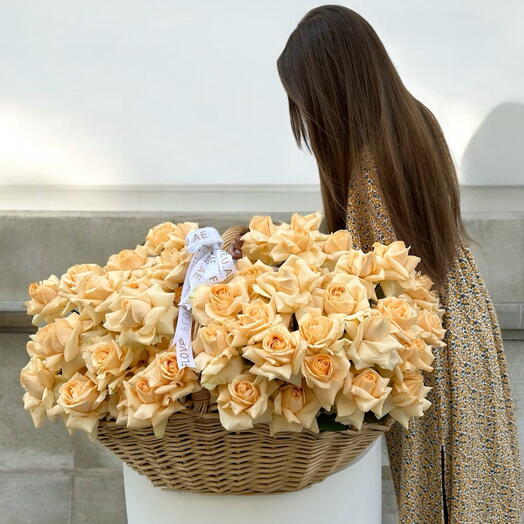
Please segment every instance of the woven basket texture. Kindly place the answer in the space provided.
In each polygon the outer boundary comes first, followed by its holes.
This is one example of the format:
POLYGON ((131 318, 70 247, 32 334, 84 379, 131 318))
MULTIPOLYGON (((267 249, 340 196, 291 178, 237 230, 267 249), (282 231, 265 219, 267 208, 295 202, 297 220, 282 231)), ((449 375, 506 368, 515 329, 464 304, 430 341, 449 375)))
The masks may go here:
POLYGON ((180 490, 196 492, 246 495, 251 494, 292 492, 305 488, 348 466, 391 426, 391 418, 381 424, 365 423, 360 431, 327 431, 316 434, 306 430, 300 433, 284 432, 270 437, 268 425, 259 425, 248 431, 238 432, 228 432, 221 426, 217 414, 209 413, 199 417, 183 413, 178 413, 170 418, 163 438, 157 440, 151 428, 131 430, 110 422, 101 422, 98 435, 100 442, 136 471, 145 476, 155 485, 169 490, 180 490))
MULTIPOLYGON (((253 494, 286 493, 306 488, 347 467, 359 457, 380 435, 389 430, 393 422, 390 416, 379 423, 364 422, 361 430, 323 431, 318 434, 308 431, 298 432, 285 432, 270 436, 268 425, 261 424, 248 431, 236 432, 225 431, 220 422, 215 406, 209 406, 209 393, 205 390, 193 394, 193 409, 176 413, 169 419, 164 437, 159 439, 155 436, 152 428, 136 429, 131 430, 112 421, 99 421, 98 438, 101 443, 137 472, 145 476, 156 486, 169 490, 179 490, 203 493, 235 494, 242 495, 253 494)), ((247 229, 236 225, 223 234, 225 249, 247 229)))

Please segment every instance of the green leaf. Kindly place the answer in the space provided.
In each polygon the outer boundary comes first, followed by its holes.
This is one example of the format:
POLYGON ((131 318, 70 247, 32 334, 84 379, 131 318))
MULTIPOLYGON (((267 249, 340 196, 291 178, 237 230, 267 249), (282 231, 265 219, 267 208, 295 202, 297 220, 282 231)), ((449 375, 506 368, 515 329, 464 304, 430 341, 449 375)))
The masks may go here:
POLYGON ((345 431, 347 428, 347 426, 335 420, 336 414, 322 413, 317 416, 317 420, 319 427, 320 431, 345 431))
POLYGON ((378 300, 385 298, 385 295, 383 290, 379 283, 375 289, 376 295, 378 300))

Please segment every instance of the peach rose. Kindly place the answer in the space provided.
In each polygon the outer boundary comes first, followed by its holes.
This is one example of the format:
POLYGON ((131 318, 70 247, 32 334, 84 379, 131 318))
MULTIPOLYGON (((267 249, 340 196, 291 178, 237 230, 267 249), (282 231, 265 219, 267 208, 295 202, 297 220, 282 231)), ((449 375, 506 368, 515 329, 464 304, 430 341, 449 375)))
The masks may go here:
POLYGON ((341 340, 336 343, 329 349, 319 351, 313 353, 307 352, 302 361, 302 373, 306 381, 308 387, 312 388, 322 407, 328 410, 332 407, 338 392, 342 387, 345 378, 350 369, 350 364, 345 355, 343 348, 345 341, 341 340))
POLYGON ((398 351, 403 348, 402 344, 391 334, 391 324, 381 313, 375 310, 370 310, 368 314, 364 315, 360 319, 355 319, 346 323, 346 331, 350 341, 346 354, 352 361, 358 370, 376 365, 389 370, 393 370, 401 361, 398 351))
POLYGON ((95 306, 99 304, 112 294, 114 290, 110 282, 105 275, 99 275, 92 273, 82 273, 77 278, 76 294, 71 296, 71 300, 74 304, 84 306, 87 302, 95 306))
POLYGON ((376 284, 384 280, 384 271, 377 263, 375 253, 372 252, 364 253, 360 250, 351 249, 339 258, 334 269, 334 273, 342 272, 357 277, 366 288, 370 298, 377 300, 375 289, 376 284))
POLYGON ((95 325, 103 321, 105 313, 109 311, 109 305, 114 298, 113 294, 114 290, 113 283, 108 279, 106 274, 97 274, 93 272, 83 272, 76 275, 76 281, 75 292, 70 294, 64 294, 70 302, 75 305, 77 310, 83 312, 85 316, 90 318, 95 325))
POLYGON ((406 289, 404 294, 400 295, 399 298, 409 297, 409 299, 421 309, 436 310, 438 309, 438 297, 436 293, 432 291, 433 283, 429 276, 417 272, 417 275, 411 288, 406 289))
POLYGON ((352 315, 363 310, 369 309, 370 305, 368 298, 368 293, 366 288, 357 277, 351 276, 345 273, 335 273, 325 288, 323 300, 323 306, 325 311, 328 315, 332 313, 339 313, 347 315, 352 315))
POLYGON ((26 391, 23 398, 25 409, 30 412, 35 427, 41 427, 44 419, 52 407, 54 402, 54 388, 56 381, 55 375, 50 371, 38 357, 34 356, 21 371, 20 376, 20 382, 26 391))
POLYGON ((156 437, 163 438, 169 417, 174 413, 183 410, 184 406, 179 400, 194 391, 200 389, 196 376, 192 370, 188 368, 178 369, 175 352, 158 353, 146 369, 136 374, 128 381, 124 381, 125 399, 119 405, 119 410, 127 409, 127 428, 140 428, 152 426, 156 437))
POLYGON ((177 315, 177 309, 173 303, 174 295, 163 291, 159 285, 155 284, 151 287, 141 291, 126 287, 121 289, 116 299, 110 306, 111 312, 106 315, 104 325, 107 330, 118 333, 117 342, 121 345, 152 344, 160 339, 174 334, 174 321, 177 315))
POLYGON ((150 386, 156 388, 154 393, 164 395, 169 395, 171 400, 179 400, 196 391, 200 390, 201 388, 198 382, 198 378, 194 371, 187 367, 179 369, 176 352, 172 351, 168 351, 155 354, 155 359, 143 372, 144 377, 148 379, 150 386))
POLYGON ((195 358, 196 371, 201 373, 200 381, 202 386, 207 389, 212 390, 218 385, 228 383, 241 373, 245 367, 238 349, 233 347, 228 347, 216 355, 211 355, 205 352, 199 353, 195 358))
POLYGON ((242 373, 244 365, 238 349, 233 345, 232 341, 234 336, 231 331, 231 327, 227 324, 216 322, 212 322, 206 326, 200 327, 193 344, 193 348, 196 355, 195 361, 196 371, 201 373, 200 381, 202 386, 210 390, 214 389, 219 384, 223 384, 229 382, 238 375, 242 373))
POLYGON ((317 398, 311 389, 304 383, 300 386, 290 384, 281 386, 276 393, 274 399, 274 410, 272 420, 270 424, 270 431, 271 435, 284 431, 288 431, 301 432, 304 428, 318 434, 319 429, 316 417, 321 406, 317 398))
POLYGON ((198 229, 199 227, 198 223, 188 222, 178 223, 175 226, 174 231, 170 232, 169 236, 169 240, 163 245, 164 249, 175 248, 180 250, 186 246, 186 238, 189 233, 198 229))
POLYGON ((229 431, 238 431, 252 429, 255 424, 269 422, 271 418, 269 397, 277 386, 277 382, 270 382, 264 377, 246 373, 236 377, 228 384, 220 385, 217 404, 221 423, 224 428, 229 431))
POLYGON ((320 284, 323 278, 323 273, 317 269, 313 269, 300 257, 292 255, 280 266, 279 271, 280 272, 288 273, 295 276, 299 282, 300 290, 303 291, 313 292, 320 284))
POLYGON ((48 279, 30 284, 28 290, 31 299, 25 302, 28 314, 34 316, 32 323, 36 325, 46 322, 52 322, 55 318, 64 316, 73 308, 68 300, 58 294, 59 286, 59 280, 55 275, 51 275, 48 279))
MULTIPOLYGON (((143 290, 152 285, 152 279, 149 275, 148 268, 144 268, 137 270, 116 270, 108 271, 103 275, 109 282, 114 291, 117 292, 126 287, 143 290)), ((105 312, 109 304, 115 300, 114 296, 109 295, 107 299, 104 302, 100 309, 105 312)))
POLYGON ((374 284, 384 279, 384 271, 377 262, 376 256, 374 252, 365 253, 361 250, 350 249, 339 258, 335 267, 335 272, 344 272, 374 284))
POLYGON ((332 271, 340 258, 340 257, 345 255, 348 251, 352 249, 352 237, 348 230, 339 230, 328 235, 323 246, 323 252, 327 255, 325 265, 332 271))
POLYGON ((394 297, 388 297, 377 301, 377 309, 383 316, 387 318, 401 329, 403 330, 407 330, 417 322, 417 312, 414 308, 410 306, 409 302, 403 299, 394 297))
POLYGON ((77 281, 80 277, 84 277, 86 273, 102 276, 105 274, 105 270, 100 266, 96 264, 78 264, 69 268, 66 273, 61 276, 59 286, 59 294, 66 297, 77 294, 77 281))
POLYGON ((210 285, 204 284, 197 286, 192 293, 190 298, 194 317, 201 325, 206 325, 212 321, 231 319, 235 317, 241 311, 243 303, 248 303, 249 299, 246 282, 242 277, 237 277, 228 283, 222 283, 210 285))
POLYGON ((420 417, 431 404, 426 398, 427 394, 432 388, 424 386, 423 376, 419 371, 415 371, 404 376, 402 382, 394 381, 391 393, 388 399, 386 408, 391 416, 407 429, 409 426, 409 420, 413 417, 420 417))
POLYGON ((414 332, 428 344, 435 347, 444 347, 445 345, 442 341, 444 338, 446 332, 443 328, 440 316, 435 311, 421 310, 418 314, 416 325, 413 329, 414 332))
POLYGON ((290 224, 291 229, 303 229, 307 231, 318 232, 323 219, 322 213, 315 212, 307 215, 301 215, 298 213, 293 213, 291 217, 290 224))
POLYGON ((241 277, 245 279, 248 287, 248 291, 251 296, 253 291, 252 287, 256 280, 261 274, 274 271, 273 267, 264 264, 261 260, 257 260, 254 264, 247 257, 243 257, 237 261, 236 266, 237 271, 236 274, 241 277))
POLYGON ((166 292, 172 292, 171 287, 165 283, 163 279, 166 273, 164 270, 160 269, 155 265, 150 265, 136 270, 128 271, 108 271, 108 277, 112 280, 119 280, 115 287, 118 292, 123 288, 133 288, 138 292, 139 290, 143 291, 148 288, 152 287, 156 285, 166 292), (117 276, 119 272, 123 276, 119 279, 117 276))
POLYGON ((164 244, 169 240, 170 234, 176 232, 176 225, 170 222, 165 222, 160 224, 159 224, 150 229, 146 236, 146 238, 144 246, 149 249, 150 253, 157 254, 164 248, 164 244))
POLYGON ((350 233, 346 230, 339 230, 335 232, 330 234, 329 234, 324 244, 323 249, 326 254, 331 255, 335 253, 344 252, 350 250, 352 246, 352 238, 350 233))
POLYGON ((132 271, 112 271, 108 272, 108 277, 116 282, 115 289, 119 289, 123 286, 132 287, 143 290, 156 285, 166 292, 174 292, 180 287, 184 280, 190 260, 190 255, 187 251, 174 248, 167 248, 155 257, 150 257, 146 266, 132 271))
POLYGON ((321 273, 312 270, 305 261, 292 254, 276 272, 268 272, 264 273, 258 277, 256 282, 253 286, 253 290, 260 295, 270 300, 275 306, 277 313, 292 313, 309 305, 312 300, 311 294, 320 284, 323 277, 321 273))
POLYGON ((385 414, 384 409, 385 402, 392 388, 387 386, 390 379, 381 376, 375 369, 368 368, 356 373, 351 372, 346 376, 343 388, 337 396, 336 403, 337 416, 336 420, 344 424, 351 424, 359 430, 361 429, 365 412, 371 411, 379 418, 385 414))
POLYGON ((92 321, 83 319, 76 313, 72 313, 65 318, 58 318, 53 322, 46 325, 39 329, 36 334, 30 336, 30 340, 27 344, 27 351, 30 356, 38 356, 47 368, 54 373, 58 372, 62 368, 64 373, 68 378, 84 365, 80 355, 79 347, 81 334, 87 332, 92 326, 92 321))
POLYGON ((105 267, 106 271, 119 270, 135 270, 144 267, 148 261, 147 254, 148 256, 148 250, 143 246, 137 245, 135 249, 125 249, 116 254, 110 256, 105 267))
POLYGON ((198 229, 198 224, 190 222, 175 224, 168 222, 164 222, 150 229, 146 237, 146 241, 144 245, 148 250, 152 254, 158 255, 164 248, 174 248, 180 250, 185 247, 185 239, 187 234, 192 231, 198 229))
POLYGON ((271 248, 269 253, 272 260, 277 263, 285 261, 292 255, 297 256, 305 261, 310 267, 318 267, 322 265, 326 259, 326 255, 321 248, 322 244, 325 240, 324 235, 318 232, 318 227, 323 217, 318 213, 314 213, 310 215, 304 216, 295 213, 292 217, 290 225, 284 224, 276 228, 269 241, 271 248))
POLYGON ((242 250, 243 256, 253 261, 259 260, 265 264, 272 264, 273 261, 269 254, 271 247, 269 240, 275 231, 275 226, 269 216, 253 216, 249 225, 249 232, 243 235, 241 240, 243 241, 242 250))
MULTIPOLYGON (((396 241, 386 246, 376 242, 372 247, 376 256, 376 263, 384 272, 384 277, 386 281, 396 282, 400 289, 412 287, 415 279, 415 269, 420 261, 418 257, 409 255, 409 250, 402 241, 396 241)), ((382 286, 387 296, 398 293, 392 291, 388 293, 388 288, 387 283, 383 283, 382 286)))
POLYGON ((331 346, 343 335, 344 329, 343 316, 339 315, 332 315, 326 316, 322 314, 320 309, 311 308, 302 312, 297 317, 299 325, 299 331, 302 337, 305 341, 310 351, 320 351, 331 346))
POLYGON ((198 330, 194 341, 193 342, 193 349, 196 355, 197 354, 204 352, 214 356, 220 354, 225 349, 232 346, 231 340, 233 336, 229 325, 221 322, 212 321, 206 326, 201 326, 198 330))
POLYGON ((95 378, 99 392, 107 388, 111 394, 119 384, 123 381, 126 371, 137 362, 140 351, 136 355, 132 348, 125 346, 120 346, 110 334, 95 340, 94 343, 82 347, 82 356, 91 375, 95 378))
POLYGON ((434 357, 430 346, 426 344, 422 338, 415 338, 408 341, 403 349, 398 352, 402 360, 401 364, 399 365, 401 373, 409 373, 418 370, 422 370, 430 372, 433 371, 433 367, 431 367, 434 357))
POLYGON ((37 283, 35 282, 30 284, 28 288, 28 293, 33 301, 35 302, 35 308, 39 305, 38 312, 40 312, 43 307, 48 304, 58 296, 58 289, 59 279, 55 275, 51 275, 48 279, 37 283))
POLYGON ((232 324, 235 334, 232 340, 232 345, 239 346, 243 346, 256 343, 260 341, 268 329, 279 323, 283 320, 282 316, 276 313, 274 303, 268 303, 261 299, 256 299, 248 303, 242 304, 242 311, 238 315, 237 319, 232 324))
POLYGON ((298 332, 291 333, 284 325, 280 324, 268 329, 259 344, 246 346, 243 350, 242 356, 255 364, 249 369, 252 374, 264 376, 270 380, 279 379, 296 382, 302 362, 306 345, 305 341, 301 338, 298 332))
POLYGON ((107 403, 104 401, 108 391, 99 392, 95 382, 88 376, 77 373, 61 386, 56 406, 52 410, 54 415, 61 414, 66 420, 66 427, 70 433, 76 429, 80 429, 88 433, 93 440, 95 437, 99 419, 103 414, 107 412, 107 403))
POLYGON ((144 272, 144 279, 157 280, 164 290, 170 292, 175 290, 183 284, 189 264, 191 256, 185 249, 180 250, 176 248, 167 248, 161 251, 160 255, 156 257, 154 264, 144 272))

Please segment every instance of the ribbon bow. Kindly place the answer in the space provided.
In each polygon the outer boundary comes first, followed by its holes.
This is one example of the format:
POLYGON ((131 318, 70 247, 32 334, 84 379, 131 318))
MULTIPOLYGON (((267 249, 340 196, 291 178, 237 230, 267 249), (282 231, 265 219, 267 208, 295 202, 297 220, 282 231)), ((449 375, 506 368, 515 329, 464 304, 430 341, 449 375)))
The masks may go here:
POLYGON ((179 307, 177 324, 174 336, 170 343, 170 347, 176 346, 177 361, 179 368, 195 366, 193 356, 191 338, 192 340, 192 320, 190 298, 192 290, 200 284, 217 283, 223 281, 236 270, 232 256, 222 249, 223 241, 217 230, 211 227, 206 227, 189 232, 186 236, 185 242, 188 252, 193 254, 184 280, 179 307))

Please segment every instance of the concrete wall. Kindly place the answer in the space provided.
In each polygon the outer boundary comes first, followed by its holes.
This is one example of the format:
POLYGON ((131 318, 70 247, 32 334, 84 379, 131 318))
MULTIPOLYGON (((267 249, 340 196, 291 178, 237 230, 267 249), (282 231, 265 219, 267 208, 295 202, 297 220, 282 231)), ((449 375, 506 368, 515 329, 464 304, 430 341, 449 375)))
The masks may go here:
POLYGON ((113 524, 126 522, 125 505, 120 461, 101 446, 90 442, 84 434, 76 434, 71 438, 61 423, 49 423, 40 432, 35 429, 29 417, 22 413, 21 390, 18 380, 19 369, 26 363, 25 345, 28 335, 2 332, 0 336, 0 353, 2 360, 0 374, 0 522, 7 524, 113 524))
MULTIPOLYGON (((246 222, 248 214, 244 212, 216 214, 211 221, 208 213, 142 213, 120 212, 5 212, 0 215, 0 256, 4 270, 0 272, 0 352, 3 364, 0 368, 0 522, 42 524, 81 523, 109 524, 126 522, 120 462, 99 446, 88 442, 84 435, 76 435, 70 438, 61 423, 49 424, 36 431, 21 404, 22 391, 18 383, 19 370, 27 360, 25 349, 28 328, 26 316, 20 311, 28 283, 32 280, 46 277, 50 272, 61 273, 74 263, 80 261, 104 263, 110 254, 125 247, 133 247, 142 240, 149 227, 164 220, 198 220, 203 226, 211 223, 223 231, 230 224, 246 222)), ((518 413, 522 443, 524 443, 524 248, 524 214, 518 211, 482 212, 468 212, 466 222, 468 230, 477 242, 473 248, 496 304, 506 340, 505 346, 518 413)), ((385 458, 383 481, 383 524, 396 523, 396 510, 390 477, 385 458)), ((483 194, 479 204, 486 209, 505 205, 483 194)), ((286 218, 288 213, 272 213, 276 217, 286 218)))

